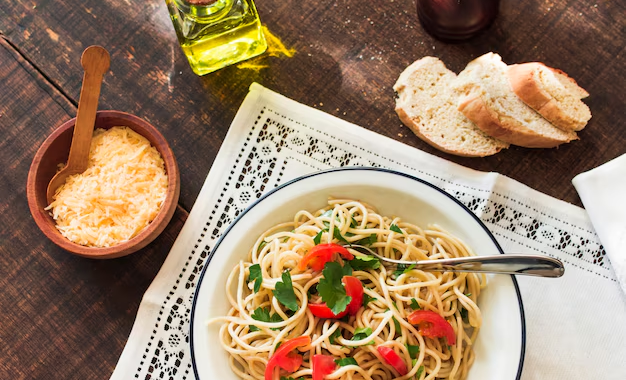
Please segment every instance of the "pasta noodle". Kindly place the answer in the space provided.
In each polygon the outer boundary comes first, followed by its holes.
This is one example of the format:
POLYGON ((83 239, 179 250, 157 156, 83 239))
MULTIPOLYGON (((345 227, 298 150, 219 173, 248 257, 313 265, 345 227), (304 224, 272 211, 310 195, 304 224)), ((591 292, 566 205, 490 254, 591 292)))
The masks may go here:
MULTIPOLYGON (((391 269, 353 245, 364 245, 389 258, 411 261, 473 255, 472 251, 460 240, 435 225, 426 229, 400 220, 379 215, 373 207, 358 201, 343 199, 330 199, 327 207, 313 213, 299 210, 293 221, 274 226, 259 237, 245 261, 239 262, 228 276, 226 287, 230 309, 227 315, 210 319, 209 324, 221 323, 219 334, 221 346, 228 352, 231 369, 242 379, 268 379, 266 371, 271 371, 270 378, 313 379, 313 357, 324 355, 333 359, 323 379, 465 379, 474 360, 472 346, 476 339, 482 320, 477 300, 485 283, 484 276, 472 273, 426 272, 410 267, 391 269), (333 254, 331 261, 340 263, 339 269, 361 281, 363 297, 352 314, 351 303, 346 307, 351 313, 335 318, 319 318, 310 310, 324 301, 324 307, 330 308, 332 303, 324 297, 326 287, 321 283, 330 281, 330 263, 326 263, 323 272, 312 268, 323 263, 324 259, 306 256, 316 246, 333 247, 342 246, 349 254, 333 254), (297 362, 289 372, 280 364, 274 371, 271 359, 278 353, 281 344, 298 337, 306 337, 307 343, 287 355, 297 362), (427 330, 439 323, 409 324, 410 317, 417 309, 441 316, 453 336, 435 336, 427 330), (296 305, 282 300, 280 292, 288 288, 287 273, 290 277, 296 305), (379 347, 387 347, 394 352, 385 354, 379 347)), ((345 290, 338 289, 339 298, 353 303, 356 296, 346 298, 349 287, 344 281, 345 290)))

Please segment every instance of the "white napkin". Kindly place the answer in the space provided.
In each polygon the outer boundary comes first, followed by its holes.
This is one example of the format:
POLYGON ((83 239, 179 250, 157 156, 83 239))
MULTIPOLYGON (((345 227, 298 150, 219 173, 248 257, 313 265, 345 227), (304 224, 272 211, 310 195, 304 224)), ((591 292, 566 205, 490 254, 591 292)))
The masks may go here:
POLYGON ((622 289, 626 292, 626 153, 592 170, 577 175, 572 181, 588 213, 594 228, 605 249, 622 289))
POLYGON ((254 83, 233 122, 186 222, 163 266, 143 298, 131 333, 111 380, 142 379, 159 379, 188 380, 194 378, 189 347, 189 321, 194 293, 200 272, 210 259, 211 248, 230 223, 253 201, 267 191, 296 177, 319 170, 342 166, 374 166, 398 170, 426 180, 444 189, 472 210, 494 234, 504 251, 547 255, 561 259, 566 267, 565 275, 557 280, 522 276, 517 278, 523 302, 526 322, 526 352, 521 380, 549 379, 554 380, 587 379, 626 380, 626 300, 587 213, 584 209, 548 196, 500 174, 475 171, 429 154, 290 99, 254 83))

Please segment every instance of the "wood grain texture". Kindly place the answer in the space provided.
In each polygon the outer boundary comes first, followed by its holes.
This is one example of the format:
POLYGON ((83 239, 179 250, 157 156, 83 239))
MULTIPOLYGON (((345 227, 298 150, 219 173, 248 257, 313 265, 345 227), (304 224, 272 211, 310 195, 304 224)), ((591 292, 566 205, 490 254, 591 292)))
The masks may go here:
POLYGON ((76 108, 52 86, 0 36, 0 103, 0 161, 4 168, 0 182, 1 199, 0 206, 0 356, 0 378, 31 379, 78 379, 107 378, 113 370, 129 334, 142 296, 159 269, 187 217, 187 212, 179 206, 170 224, 156 240, 141 251, 127 257, 109 261, 95 261, 74 256, 54 245, 38 229, 28 211, 26 196, 26 178, 31 161, 38 147, 55 128, 75 114, 76 108))
POLYGON ((487 33, 465 43, 444 44, 425 34, 418 23, 414 0, 363 2, 358 0, 330 1, 265 0, 256 2, 262 22, 297 54, 290 58, 263 55, 253 61, 268 67, 258 71, 231 66, 200 78, 194 75, 180 49, 163 0, 132 1, 118 0, 18 0, 4 1, 0 11, 0 31, 12 45, 2 43, 0 50, 0 160, 5 169, 2 173, 0 285, 6 290, 1 294, 0 379, 7 373, 16 378, 105 378, 110 375, 125 342, 142 295, 159 268, 197 196, 232 120, 254 80, 291 98, 417 148, 474 169, 500 172, 548 195, 581 205, 570 179, 626 152, 625 73, 626 5, 623 1, 584 1, 502 0, 500 14, 487 33), (111 54, 111 72, 104 77, 99 109, 117 109, 145 118, 163 133, 178 160, 181 176, 180 206, 166 232, 143 252, 109 262, 95 262, 71 256, 57 249, 38 232, 28 212, 24 191, 27 169, 37 147, 58 124, 75 115, 82 74, 78 58, 87 45, 103 45, 111 54), (592 95, 586 101, 594 115, 578 140, 555 149, 530 149, 514 147, 487 158, 462 158, 442 153, 418 139, 395 115, 393 84, 406 65, 426 55, 436 56, 457 73, 472 59, 491 50, 501 55, 506 63, 540 61, 565 71, 592 95))

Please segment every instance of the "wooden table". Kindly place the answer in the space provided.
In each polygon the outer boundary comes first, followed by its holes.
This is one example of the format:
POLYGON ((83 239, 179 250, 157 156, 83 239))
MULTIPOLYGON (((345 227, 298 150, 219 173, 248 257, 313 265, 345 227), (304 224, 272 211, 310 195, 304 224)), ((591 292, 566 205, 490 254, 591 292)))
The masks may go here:
POLYGON ((201 78, 193 74, 179 46, 163 0, 3 1, 0 10, 0 161, 2 165, 0 227, 0 378, 103 379, 111 375, 130 331, 142 296, 158 271, 192 207, 238 107, 253 80, 294 99, 417 148, 477 170, 500 172, 547 194, 581 206, 571 178, 626 152, 625 72, 626 3, 612 0, 584 1, 502 0, 500 15, 488 33, 463 44, 444 44, 425 34, 418 23, 414 0, 364 2, 357 0, 331 1, 256 0, 262 22, 289 47, 298 51, 292 58, 263 56, 257 61, 269 67, 258 71, 229 67, 201 78), (151 121, 167 137, 181 168, 182 188, 178 210, 165 232, 147 248, 128 257, 107 261, 95 261, 72 256, 51 243, 37 228, 29 212, 25 192, 27 172, 37 148, 52 131, 64 121, 75 116, 82 75, 80 56, 84 48, 93 44, 103 45, 111 52, 111 68, 103 85, 99 108, 127 111, 151 121), (563 69, 592 94, 587 102, 594 116, 585 130, 580 133, 580 140, 555 149, 529 149, 514 147, 489 158, 461 158, 441 153, 421 141, 401 123, 395 113, 393 85, 400 72, 413 61, 426 55, 437 56, 458 73, 470 59, 490 50, 499 53, 507 63, 538 61, 563 69))

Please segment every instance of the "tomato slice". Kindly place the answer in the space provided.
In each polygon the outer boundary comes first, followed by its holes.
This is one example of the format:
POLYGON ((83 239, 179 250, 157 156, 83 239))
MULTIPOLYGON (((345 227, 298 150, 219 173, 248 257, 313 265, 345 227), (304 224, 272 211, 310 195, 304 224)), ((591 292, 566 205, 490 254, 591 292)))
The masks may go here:
POLYGON ((449 345, 455 345, 456 341, 456 335, 450 323, 437 313, 429 310, 417 310, 408 315, 408 322, 414 325, 418 325, 420 333, 425 337, 432 338, 438 338, 445 337, 449 345))
POLYGON ((328 306, 324 303, 316 303, 318 304, 309 303, 308 306, 313 315, 319 318, 332 319, 338 319, 344 317, 348 312, 347 308, 342 313, 334 314, 328 306))
POLYGON ((334 361, 334 356, 317 354, 313 356, 312 365, 312 376, 313 380, 323 380, 326 375, 330 374, 335 371, 337 365, 334 361))
POLYGON ((347 249, 340 245, 333 243, 329 243, 327 244, 319 244, 310 249, 298 264, 298 268, 301 270, 305 270, 309 266, 316 271, 322 271, 326 263, 330 261, 334 261, 335 254, 340 254, 345 260, 351 260, 355 257, 347 249))
POLYGON ((350 315, 356 315, 362 304, 364 291, 363 290, 363 285, 360 280, 355 277, 351 276, 343 276, 342 281, 346 290, 346 294, 352 298, 346 309, 350 315))
POLYGON ((325 303, 309 304, 309 309, 315 317, 330 319, 332 318, 337 319, 344 317, 347 314, 356 315, 361 306, 364 292, 362 282, 355 277, 351 276, 345 276, 341 279, 346 291, 346 294, 352 298, 345 310, 335 315, 325 303))
POLYGON ((391 366, 402 376, 407 375, 408 371, 406 364, 398 354, 389 347, 385 346, 378 346, 377 350, 383 358, 387 364, 391 366))
POLYGON ((312 339, 308 336, 297 337, 286 341, 277 349, 268 362, 265 372, 265 380, 272 380, 275 367, 277 366, 290 373, 294 372, 302 365, 302 356, 296 353, 290 352, 299 347, 310 345, 312 339))

